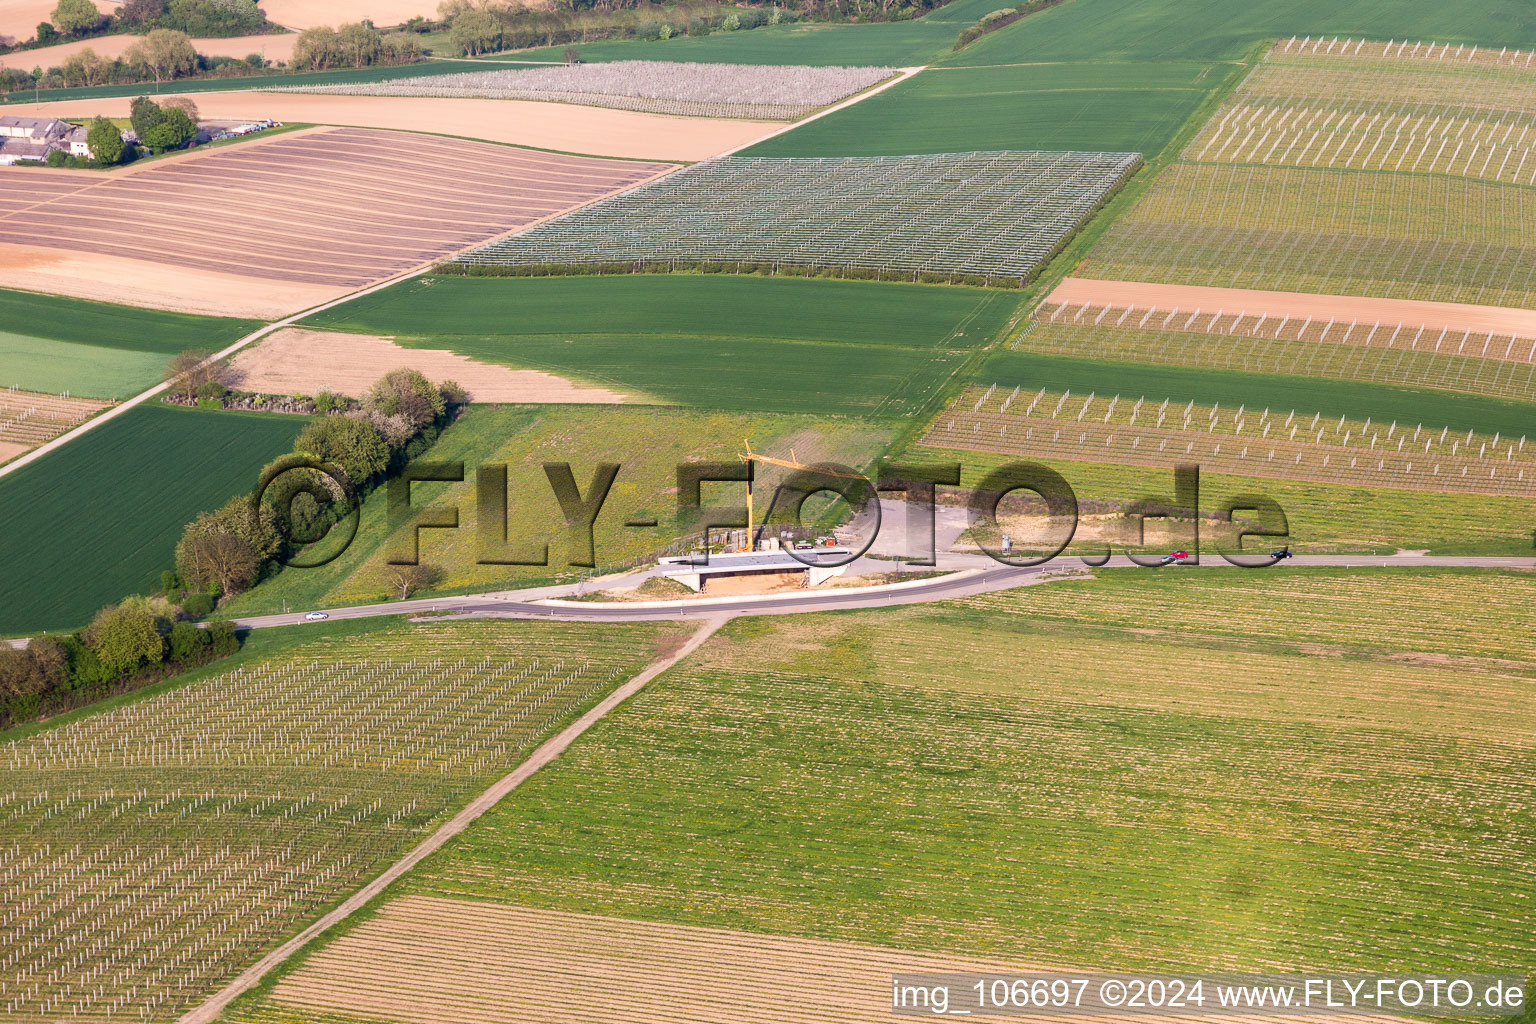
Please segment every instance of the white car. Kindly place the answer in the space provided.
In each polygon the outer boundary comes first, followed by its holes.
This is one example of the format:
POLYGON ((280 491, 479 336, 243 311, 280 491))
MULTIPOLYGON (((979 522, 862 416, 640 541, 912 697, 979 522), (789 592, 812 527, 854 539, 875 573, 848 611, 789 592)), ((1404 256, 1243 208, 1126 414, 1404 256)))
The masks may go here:
POLYGON ((321 611, 312 611, 305 614, 304 621, 319 621, 329 619, 328 613, 321 611))

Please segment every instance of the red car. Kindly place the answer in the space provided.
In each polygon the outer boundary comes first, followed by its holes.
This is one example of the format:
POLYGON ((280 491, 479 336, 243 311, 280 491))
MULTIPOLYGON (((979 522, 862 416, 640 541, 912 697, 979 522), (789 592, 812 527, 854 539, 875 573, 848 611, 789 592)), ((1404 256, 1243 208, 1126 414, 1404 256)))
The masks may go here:
POLYGON ((1188 551, 1184 550, 1179 550, 1160 557, 1160 565, 1185 564, 1190 557, 1188 551))

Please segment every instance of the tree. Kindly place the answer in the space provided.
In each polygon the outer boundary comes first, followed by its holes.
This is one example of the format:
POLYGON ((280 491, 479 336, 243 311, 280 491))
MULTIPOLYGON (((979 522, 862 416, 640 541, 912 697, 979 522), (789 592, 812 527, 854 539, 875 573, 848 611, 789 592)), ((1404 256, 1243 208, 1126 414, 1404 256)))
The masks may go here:
MULTIPOLYGON (((184 111, 176 106, 163 111, 164 118, 141 137, 141 142, 156 152, 181 148, 193 139, 197 133, 197 126, 184 111)), ((210 384, 217 383, 222 386, 222 381, 210 375, 196 390, 200 391, 210 384)), ((208 371, 215 371, 216 363, 208 367, 208 371)))
POLYGON ((401 600, 407 599, 412 593, 432 585, 441 578, 442 573, 437 567, 425 564, 407 565, 385 564, 382 568, 382 577, 392 594, 396 592, 401 600))
POLYGON ((185 533, 195 535, 232 534, 244 540, 258 557, 265 559, 274 556, 281 548, 282 538, 277 529, 275 518, 267 509, 257 513, 248 497, 236 495, 217 510, 200 514, 186 529, 185 533))
POLYGON ((92 48, 86 48, 65 59, 59 69, 67 84, 74 86, 94 86, 104 83, 111 70, 111 63, 98 55, 92 48))
POLYGON ((216 658, 221 658, 236 652, 240 646, 240 640, 235 626, 231 621, 220 620, 208 624, 207 631, 210 638, 210 646, 212 655, 216 658))
POLYGON ((72 35, 79 35, 97 27, 102 22, 102 17, 92 0, 60 0, 51 17, 53 26, 61 32, 72 35))
POLYGON ((275 517, 268 510, 256 511, 247 497, 235 495, 216 511, 202 513, 186 527, 176 549, 176 570, 185 583, 194 590, 205 590, 215 584, 223 594, 237 594, 259 578, 263 563, 280 549, 283 540, 276 527, 275 517))
POLYGON ((338 34, 335 30, 327 27, 316 27, 301 32, 295 43, 289 62, 290 69, 324 70, 339 61, 342 48, 338 34))
POLYGON ((342 55, 354 68, 363 68, 377 61, 382 51, 383 36, 369 23, 355 23, 342 26, 337 33, 337 41, 342 55))
POLYGON ((177 571, 190 585, 203 588, 216 583, 223 594, 237 594, 254 582, 260 572, 261 562, 249 544, 235 534, 223 532, 200 534, 189 533, 184 535, 176 550, 177 571))
MULTIPOLYGON (((189 401, 194 399, 199 388, 206 383, 215 382, 227 385, 228 370, 225 364, 212 358, 212 353, 202 350, 188 350, 177 354, 168 361, 163 380, 171 386, 172 393, 180 396, 189 401)), ((151 134, 163 126, 162 122, 149 130, 151 134)), ((154 146, 148 139, 141 137, 146 145, 154 146)))
POLYGON ((115 165, 122 161, 127 151, 120 129, 111 121, 103 117, 96 117, 90 124, 87 135, 87 144, 93 159, 99 164, 106 166, 115 165))
POLYGON ((195 100, 189 95, 168 96, 160 105, 167 112, 178 107, 194 124, 200 120, 200 114, 195 100))
POLYGON ((51 637, 34 638, 26 649, 15 649, 0 643, 0 699, 34 696, 65 687, 68 681, 68 661, 60 644, 51 637))
POLYGON ((101 610, 82 635, 85 642, 109 672, 116 676, 126 675, 147 664, 158 664, 163 658, 164 642, 156 627, 155 619, 143 602, 131 599, 101 610))
POLYGON ((339 465, 354 485, 361 486, 385 470, 389 461, 388 447, 375 428, 364 420, 351 416, 322 416, 314 419, 301 433, 295 443, 295 451, 339 465))
POLYGON ((125 23, 140 26, 152 24, 166 13, 166 0, 126 0, 117 10, 117 17, 125 23))
MULTIPOLYGON (((44 21, 37 26, 35 38, 38 45, 43 46, 51 44, 58 39, 59 34, 51 23, 44 21)), ((41 78, 41 68, 34 77, 41 78)))
POLYGON ((192 72, 197 66, 197 54, 190 39, 184 32, 167 29, 154 29, 125 51, 125 60, 129 63, 143 68, 153 75, 157 84, 192 72))
POLYGON ((446 405, 442 392, 431 384, 419 371, 402 367, 387 373, 372 386, 364 401, 364 409, 387 417, 401 416, 411 424, 413 434, 444 416, 446 405))
POLYGON ((497 48, 501 38, 501 27, 497 18, 489 11, 481 9, 467 9, 453 17, 450 28, 450 40, 467 55, 475 56, 497 48))
POLYGON ((147 96, 140 96, 131 101, 130 108, 130 122, 135 133, 142 142, 149 131, 164 120, 165 114, 161 107, 147 96))
POLYGON ((168 660, 183 665, 188 665, 201 660, 210 645, 210 639, 205 631, 189 621, 180 621, 173 626, 167 637, 168 660))

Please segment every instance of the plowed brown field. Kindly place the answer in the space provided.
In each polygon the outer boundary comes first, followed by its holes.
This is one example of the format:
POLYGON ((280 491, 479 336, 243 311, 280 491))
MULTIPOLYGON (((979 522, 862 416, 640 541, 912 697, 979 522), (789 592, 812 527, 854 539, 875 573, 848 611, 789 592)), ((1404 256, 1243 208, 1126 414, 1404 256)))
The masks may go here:
POLYGON ((454 380, 465 388, 474 403, 618 403, 627 396, 601 388, 581 387, 551 373, 517 369, 476 361, 446 350, 406 348, 385 337, 290 328, 274 333, 233 359, 234 385, 245 390, 276 394, 312 394, 322 389, 337 394, 361 398, 381 375, 396 368, 413 368, 435 381, 454 380))
MULTIPOLYGON (((848 1024, 891 1020, 892 972, 987 972, 1028 970, 1032 965, 845 943, 639 921, 442 898, 409 896, 388 902, 377 915, 309 957, 303 966, 277 984, 270 997, 278 1004, 418 1024, 547 1024, 582 1021, 588 1024, 698 1024, 848 1024)), ((1126 1024, 1135 1017, 1051 1015, 1056 1024, 1126 1024)), ((1246 1024, 1308 1024, 1321 1018, 1255 1015, 1239 1018, 1246 1024)), ((1222 1019, 1215 1015, 1162 1016, 1167 1024, 1222 1019)), ((1336 1024, 1391 1019, 1341 1016, 1327 1019, 1336 1024)))
MULTIPOLYGON (((340 128, 276 137, 260 145, 230 147, 195 158, 158 162, 130 173, 90 176, 37 169, 0 171, 0 245, 69 251, 157 265, 168 278, 182 270, 243 278, 256 284, 304 285, 339 294, 384 279, 671 171, 673 165, 566 156, 482 143, 395 132, 340 128)), ((207 289, 205 311, 222 313, 226 290, 213 281, 207 289)), ((122 291, 108 264, 100 279, 106 292, 122 291)))

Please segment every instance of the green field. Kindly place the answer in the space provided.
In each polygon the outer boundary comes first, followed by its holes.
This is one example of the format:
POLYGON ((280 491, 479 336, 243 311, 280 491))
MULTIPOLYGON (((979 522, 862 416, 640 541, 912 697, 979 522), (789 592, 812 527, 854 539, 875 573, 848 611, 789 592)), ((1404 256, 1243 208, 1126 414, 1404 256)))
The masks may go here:
POLYGON ((28 390, 105 398, 124 398, 159 382, 168 356, 189 349, 219 350, 260 326, 258 321, 196 316, 10 290, 0 289, 0 388, 13 386, 28 390))
MULTIPOLYGON (((433 593, 473 592, 575 579, 582 570, 569 568, 561 512, 542 468, 544 462, 569 462, 580 489, 586 494, 596 463, 617 462, 622 466, 593 531, 598 566, 612 566, 660 551, 687 531, 677 523, 676 470, 681 462, 734 461, 745 439, 759 451, 787 458, 792 449, 803 462, 832 461, 863 468, 885 451, 897 428, 850 419, 608 406, 472 407, 447 429, 425 459, 465 462, 465 482, 413 484, 413 507, 458 508, 460 527, 454 530, 422 530, 419 560, 443 571, 433 593), (549 566, 479 565, 475 471, 484 464, 507 464, 509 488, 507 538, 528 550, 548 545, 549 566), (656 527, 625 527, 626 520, 655 517, 656 527)), ((340 558, 316 570, 287 570, 235 599, 222 610, 231 616, 292 609, 376 601, 392 596, 379 576, 384 562, 404 532, 392 529, 386 518, 385 493, 381 488, 365 501, 356 539, 340 558)), ((744 501, 741 484, 705 489, 704 501, 710 505, 744 501)), ((770 471, 758 475, 765 487, 777 479, 770 471)))
POLYGON ((485 361, 546 371, 669 404, 741 410, 899 416, 927 406, 973 350, 990 342, 1004 327, 1020 299, 1016 293, 950 287, 718 275, 643 275, 639 276, 475 279, 450 277, 426 278, 358 300, 308 320, 315 327, 400 336, 401 344, 452 350, 485 361))
POLYGON ((103 713, 47 728, 12 731, 15 742, 0 747, 0 791, 6 811, 0 837, 7 856, 7 944, 0 975, 16 1013, 41 1018, 61 998, 99 1016, 178 1016, 419 843, 465 802, 516 766, 532 748, 654 658, 677 629, 665 623, 601 626, 536 623, 419 624, 375 622, 298 627, 262 637, 240 656, 103 713), (102 944, 124 959, 86 987, 66 964, 99 959, 102 944), (72 924, 62 936, 54 924, 63 914, 72 924), (60 875, 77 879, 66 889, 55 885, 60 875))
POLYGON ((259 321, 189 315, 0 288, 0 323, 10 332, 103 347, 172 354, 192 348, 219 349, 261 326, 259 321))
MULTIPOLYGON (((950 52, 958 33, 995 8, 989 0, 956 0, 915 20, 865 24, 808 23, 735 32, 715 32, 705 37, 680 36, 664 41, 625 40, 575 44, 583 60, 591 61, 638 60, 759 64, 912 66, 937 61, 950 52)), ((503 55, 503 59, 564 60, 563 45, 503 55)))
POLYGON ((158 590, 160 572, 173 566, 173 550, 184 526, 200 512, 217 507, 233 495, 253 488, 262 465, 289 448, 306 421, 302 418, 185 410, 164 406, 140 406, 95 429, 60 450, 0 479, 0 522, 6 523, 7 571, 0 583, 0 636, 83 627, 98 608, 130 594, 158 590))
POLYGON ((161 353, 75 343, 0 332, 0 386, 56 394, 67 392, 76 395, 115 399, 127 397, 154 385, 162 379, 167 357, 161 353))
POLYGON ((1536 432, 1536 406, 1526 403, 1419 388, 1196 368, 1041 355, 1023 351, 1000 350, 990 355, 977 372, 976 382, 983 387, 996 383, 1000 389, 1068 390, 1085 397, 1091 392, 1104 397, 1118 394, 1131 402, 1142 396, 1155 403, 1169 397, 1175 403, 1218 404, 1225 408, 1294 410, 1299 413, 1418 425, 1517 437, 1536 432))
POLYGON ((1384 970, 1409 960, 1437 970, 1524 969, 1535 952, 1521 895, 1536 846, 1536 817, 1513 795, 1536 783, 1536 730, 1531 717, 1508 714, 1535 698, 1536 651, 1522 622, 1529 582, 1496 573, 1201 570, 1188 575, 1128 570, 945 606, 735 621, 684 664, 653 683, 397 887, 396 891, 498 900, 533 907, 1108 969, 1384 970))
POLYGON ((1129 7, 1117 0, 1072 0, 982 38, 944 63, 974 65, 1043 61, 1206 60, 1239 58, 1256 40, 1278 37, 1333 36, 1374 39, 1405 39, 1527 48, 1536 43, 1536 15, 1522 0, 1480 0, 1471 4, 1435 5, 1413 0, 1386 0, 1341 4, 1326 0, 1282 0, 1261 4, 1236 4, 1220 0, 1145 0, 1129 7))
MULTIPOLYGON (((1127 326, 1051 323, 1042 318, 1007 343, 1013 351, 1124 363, 1156 364, 1274 376, 1354 380, 1392 387, 1429 388, 1524 402, 1536 402, 1536 365, 1420 350, 1406 346, 1419 340, 1419 332, 1403 330, 1400 347, 1325 342, 1319 338, 1289 340, 1242 333, 1137 329, 1134 319, 1127 326)), ((1246 317, 1243 327, 1253 329, 1258 317, 1246 317)), ((1331 332, 1337 337, 1349 325, 1335 325, 1331 332)))
MULTIPOLYGON (((940 66, 854 106, 748 149, 744 156, 849 156, 955 152, 973 150, 1038 150, 1133 151, 1152 156, 1161 150, 1209 92, 1239 70, 1230 65, 1189 61, 1145 64, 1051 63, 1031 66, 967 68, 940 66)), ((1020 29, 1029 19, 997 34, 1020 29)))

